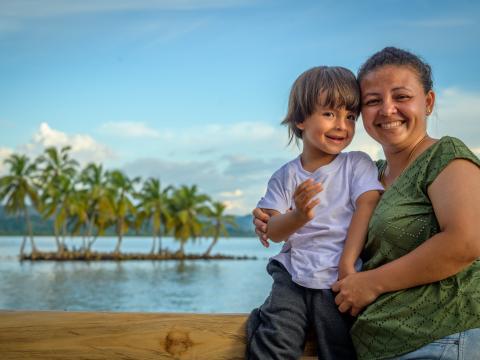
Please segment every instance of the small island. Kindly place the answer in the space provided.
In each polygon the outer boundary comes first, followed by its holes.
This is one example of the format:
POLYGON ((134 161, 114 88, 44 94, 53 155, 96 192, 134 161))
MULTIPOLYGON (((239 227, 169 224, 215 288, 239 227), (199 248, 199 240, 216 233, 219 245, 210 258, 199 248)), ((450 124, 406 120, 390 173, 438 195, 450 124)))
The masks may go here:
MULTIPOLYGON (((238 226, 234 216, 225 214, 226 204, 212 200, 210 196, 200 193, 196 185, 175 187, 170 185, 162 188, 159 178, 149 178, 143 181, 140 177, 131 178, 119 170, 105 170, 101 164, 90 163, 81 168, 79 162, 70 157, 70 146, 59 149, 52 147, 46 148, 43 154, 33 160, 22 154, 12 154, 5 161, 10 173, 0 178, 0 202, 6 215, 23 223, 23 238, 19 251, 19 260, 77 261, 170 260, 233 260, 256 259, 255 257, 212 254, 212 250, 221 236, 228 237, 238 226), (121 246, 125 235, 148 235, 153 239, 149 253, 122 253, 121 246), (38 224, 40 220, 42 227, 49 226, 55 240, 56 251, 50 252, 40 251, 35 244, 33 223, 38 224), (115 247, 111 252, 94 252, 92 247, 98 238, 112 233, 117 239, 115 247), (184 248, 187 241, 193 241, 199 238, 211 238, 211 242, 202 254, 186 254, 184 248), (163 236, 172 236, 179 245, 178 251, 171 251, 162 247, 163 236), (80 238, 82 243, 79 249, 68 249, 65 243, 66 236, 80 238), (30 244, 31 253, 24 252, 28 240, 30 244), (32 217, 36 217, 37 221, 32 222, 32 217)), ((253 231, 247 230, 248 235, 254 235, 253 231)))

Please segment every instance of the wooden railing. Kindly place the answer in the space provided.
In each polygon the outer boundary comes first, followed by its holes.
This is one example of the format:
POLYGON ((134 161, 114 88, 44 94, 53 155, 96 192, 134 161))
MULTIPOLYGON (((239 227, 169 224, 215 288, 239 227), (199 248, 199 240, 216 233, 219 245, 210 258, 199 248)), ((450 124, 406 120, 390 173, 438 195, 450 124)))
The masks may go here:
MULTIPOLYGON (((0 311, 0 360, 17 359, 72 359, 77 360, 118 359, 206 359, 210 360, 225 359, 245 359, 245 327, 246 315, 202 314, 124 313, 13 311, 0 311)), ((316 359, 313 341, 308 341, 303 359, 316 359)))

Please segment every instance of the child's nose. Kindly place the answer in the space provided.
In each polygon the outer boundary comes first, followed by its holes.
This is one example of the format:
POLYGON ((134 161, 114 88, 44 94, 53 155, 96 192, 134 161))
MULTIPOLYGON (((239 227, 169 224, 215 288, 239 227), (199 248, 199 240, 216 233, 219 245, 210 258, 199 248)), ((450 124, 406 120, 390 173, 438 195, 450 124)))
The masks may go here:
POLYGON ((347 128, 347 121, 348 121, 346 117, 344 116, 340 116, 336 118, 336 128, 342 130, 347 128))

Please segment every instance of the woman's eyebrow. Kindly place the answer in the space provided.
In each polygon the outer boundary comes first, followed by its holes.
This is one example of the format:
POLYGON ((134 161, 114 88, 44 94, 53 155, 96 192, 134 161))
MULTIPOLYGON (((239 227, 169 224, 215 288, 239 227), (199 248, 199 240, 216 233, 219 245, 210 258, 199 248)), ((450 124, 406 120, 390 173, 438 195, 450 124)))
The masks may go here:
POLYGON ((409 87, 405 86, 398 86, 400 87, 396 87, 392 89, 392 91, 401 90, 411 90, 409 87))
POLYGON ((375 95, 379 95, 381 93, 377 92, 368 92, 366 93, 362 93, 362 97, 375 95))

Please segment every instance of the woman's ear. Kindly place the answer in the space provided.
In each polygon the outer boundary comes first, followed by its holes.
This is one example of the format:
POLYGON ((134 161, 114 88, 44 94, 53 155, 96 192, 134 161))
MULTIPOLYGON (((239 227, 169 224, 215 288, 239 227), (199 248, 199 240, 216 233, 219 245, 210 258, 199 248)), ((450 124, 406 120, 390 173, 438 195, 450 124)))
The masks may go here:
POLYGON ((435 94, 433 90, 430 90, 426 95, 426 111, 427 115, 430 115, 433 111, 435 103, 435 94))

